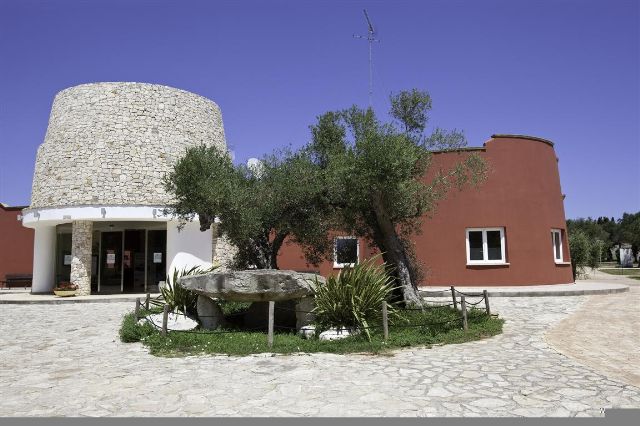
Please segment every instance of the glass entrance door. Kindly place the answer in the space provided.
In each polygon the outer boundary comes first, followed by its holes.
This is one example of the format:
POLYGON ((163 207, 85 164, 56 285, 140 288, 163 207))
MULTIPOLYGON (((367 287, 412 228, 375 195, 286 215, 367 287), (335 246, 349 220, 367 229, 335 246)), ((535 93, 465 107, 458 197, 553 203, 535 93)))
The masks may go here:
POLYGON ((123 231, 115 232, 101 232, 101 253, 99 291, 102 293, 118 293, 122 291, 123 281, 122 267, 123 241, 123 231))
POLYGON ((109 231, 101 230, 96 235, 96 240, 100 242, 95 248, 96 257, 99 252, 99 258, 95 260, 99 267, 97 273, 97 292, 102 293, 134 293, 157 292, 159 282, 165 280, 166 268, 166 229, 133 229, 125 225, 119 230, 113 230, 112 225, 109 231))
POLYGON ((139 230, 125 230, 124 233, 125 238, 124 242, 123 265, 123 278, 124 292, 136 292, 141 293, 145 291, 145 262, 146 234, 145 230, 139 230))
POLYGON ((166 281, 166 231, 162 230, 148 230, 148 237, 147 270, 147 284, 149 292, 157 292, 159 281, 166 281))

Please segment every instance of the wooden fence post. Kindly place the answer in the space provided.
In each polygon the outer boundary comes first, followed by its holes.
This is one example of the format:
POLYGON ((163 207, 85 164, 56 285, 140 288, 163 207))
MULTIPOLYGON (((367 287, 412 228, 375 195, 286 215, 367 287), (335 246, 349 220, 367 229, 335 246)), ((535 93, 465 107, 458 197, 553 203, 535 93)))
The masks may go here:
POLYGON ((463 328, 465 332, 468 331, 467 313, 466 306, 465 295, 461 296, 461 306, 463 322, 463 328))
POLYGON ((150 293, 147 293, 146 295, 145 306, 145 310, 149 311, 150 299, 150 293))
POLYGON ((140 307, 141 303, 140 298, 136 298, 135 309, 135 317, 137 321, 140 317, 140 307))
POLYGON ((458 310, 457 309, 457 300, 456 298, 454 286, 451 286, 451 291, 453 302, 454 309, 458 310))
POLYGON ((490 316, 491 314, 489 301, 488 294, 487 290, 483 290, 484 300, 485 300, 486 314, 490 316))
POLYGON ((168 323, 169 305, 164 304, 163 313, 162 329, 161 333, 163 337, 167 335, 168 327, 168 323))
POLYGON ((388 329, 388 319, 387 302, 383 300, 382 307, 382 316, 383 326, 384 340, 387 341, 389 336, 388 329))
POLYGON ((274 320, 275 302, 273 301, 269 301, 268 327, 268 344, 269 348, 272 348, 273 344, 274 332, 274 320))

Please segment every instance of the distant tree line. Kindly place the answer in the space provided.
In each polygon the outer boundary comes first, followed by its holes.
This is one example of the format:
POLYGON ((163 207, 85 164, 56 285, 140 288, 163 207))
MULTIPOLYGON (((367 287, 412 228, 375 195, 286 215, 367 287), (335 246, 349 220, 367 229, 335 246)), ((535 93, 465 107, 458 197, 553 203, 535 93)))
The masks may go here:
POLYGON ((602 241, 601 261, 615 261, 619 259, 612 257, 611 248, 624 244, 631 244, 633 252, 635 257, 640 249, 640 211, 635 213, 624 213, 622 217, 618 219, 606 217, 590 218, 567 219, 567 225, 569 238, 577 238, 581 239, 585 238, 591 241, 602 241))

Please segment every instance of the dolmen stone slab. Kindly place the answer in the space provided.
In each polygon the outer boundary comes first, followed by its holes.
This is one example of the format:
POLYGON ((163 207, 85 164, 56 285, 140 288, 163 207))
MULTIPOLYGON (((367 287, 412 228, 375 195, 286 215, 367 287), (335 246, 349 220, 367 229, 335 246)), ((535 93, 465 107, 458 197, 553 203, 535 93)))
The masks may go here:
POLYGON ((325 278, 319 275, 285 270, 250 270, 215 272, 199 275, 184 276, 177 281, 179 285, 198 294, 197 312, 203 328, 213 330, 224 325, 224 318, 217 301, 222 300, 253 303, 244 317, 244 325, 252 329, 266 328, 268 317, 268 301, 275 301, 275 327, 300 329, 313 321, 314 298, 316 283, 321 284, 325 283, 325 278))
POLYGON ((244 302, 256 302, 273 301, 277 302, 286 300, 301 299, 315 294, 315 285, 316 281, 322 284, 326 281, 322 276, 310 273, 303 273, 287 270, 259 269, 261 270, 249 270, 206 273, 208 274, 186 276, 179 279, 178 284, 191 291, 216 299, 244 302))

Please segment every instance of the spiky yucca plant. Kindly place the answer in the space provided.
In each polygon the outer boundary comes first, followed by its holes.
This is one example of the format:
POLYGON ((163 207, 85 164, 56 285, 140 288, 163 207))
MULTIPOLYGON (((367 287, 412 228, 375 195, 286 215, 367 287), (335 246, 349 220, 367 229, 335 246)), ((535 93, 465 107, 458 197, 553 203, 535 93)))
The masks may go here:
MULTIPOLYGON (((386 264, 376 265, 377 255, 354 266, 343 269, 337 276, 332 276, 327 279, 325 284, 317 284, 315 299, 316 307, 314 311, 316 315, 316 320, 321 327, 332 327, 352 329, 363 329, 370 341, 371 337, 369 327, 380 322, 381 318, 382 303, 388 300, 392 292, 395 288, 393 278, 387 274, 386 264)), ((388 315, 395 315, 397 311, 393 304, 388 304, 388 315)))
POLYGON ((177 284, 178 279, 183 276, 202 274, 210 272, 216 269, 219 265, 214 265, 209 268, 203 268, 199 266, 195 266, 190 268, 183 268, 182 270, 174 269, 172 276, 167 275, 166 284, 159 288, 161 294, 158 298, 151 301, 152 305, 159 306, 168 305, 170 310, 180 312, 185 315, 196 312, 197 294, 177 284))

